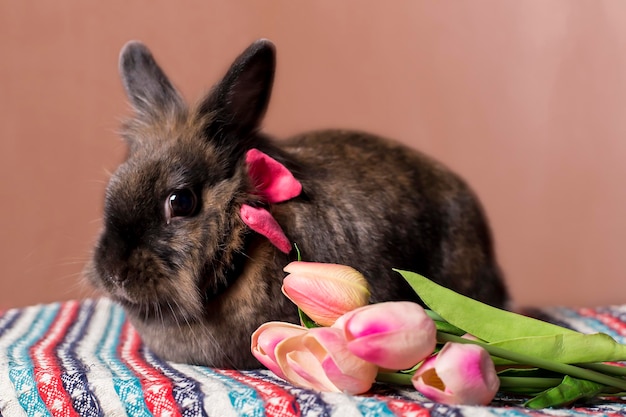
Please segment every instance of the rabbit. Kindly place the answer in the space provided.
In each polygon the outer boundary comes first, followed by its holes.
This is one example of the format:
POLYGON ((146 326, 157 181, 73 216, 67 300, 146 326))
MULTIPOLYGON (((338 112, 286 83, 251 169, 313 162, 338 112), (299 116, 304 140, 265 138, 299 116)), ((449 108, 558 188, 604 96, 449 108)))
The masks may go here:
POLYGON ((260 125, 268 105, 274 78, 276 56, 274 44, 264 39, 254 42, 237 57, 224 76, 195 106, 188 106, 156 62, 148 48, 138 41, 127 42, 120 54, 120 74, 134 113, 123 125, 121 135, 128 145, 128 157, 111 176, 104 197, 103 227, 85 271, 88 280, 98 290, 121 305, 148 348, 165 360, 222 368, 245 369, 261 367, 250 353, 250 336, 259 325, 268 321, 298 322, 297 308, 281 292, 284 267, 296 258, 295 243, 304 261, 346 264, 364 274, 371 288, 371 303, 393 300, 421 301, 394 268, 417 272, 451 289, 497 307, 504 307, 510 298, 495 256, 489 225, 478 198, 463 180, 437 161, 398 142, 359 131, 331 130, 310 132, 279 141, 261 132, 260 125), (277 167, 296 188, 291 195, 272 200, 249 171, 277 167), (261 226, 243 218, 243 207, 260 212, 261 226), (249 162, 253 151, 262 160, 261 168, 249 162))

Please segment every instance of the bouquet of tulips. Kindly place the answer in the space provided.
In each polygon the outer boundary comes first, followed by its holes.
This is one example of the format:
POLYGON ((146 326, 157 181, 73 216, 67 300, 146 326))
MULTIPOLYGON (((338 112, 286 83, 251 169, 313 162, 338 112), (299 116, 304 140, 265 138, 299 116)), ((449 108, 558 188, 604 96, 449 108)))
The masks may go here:
POLYGON ((489 306, 456 293, 414 273, 398 270, 429 309, 412 302, 387 302, 367 305, 370 294, 366 279, 357 271, 349 266, 295 261, 284 269, 290 274, 283 280, 283 293, 298 306, 302 326, 280 322, 268 322, 259 327, 252 336, 252 352, 259 361, 278 376, 296 385, 317 390, 358 394, 367 392, 375 381, 412 385, 425 396, 434 401, 449 404, 488 405, 499 390, 529 396, 524 405, 531 408, 553 407, 569 404, 577 400, 626 392, 626 367, 605 363, 626 360, 626 347, 604 333, 584 334, 552 324, 489 306))

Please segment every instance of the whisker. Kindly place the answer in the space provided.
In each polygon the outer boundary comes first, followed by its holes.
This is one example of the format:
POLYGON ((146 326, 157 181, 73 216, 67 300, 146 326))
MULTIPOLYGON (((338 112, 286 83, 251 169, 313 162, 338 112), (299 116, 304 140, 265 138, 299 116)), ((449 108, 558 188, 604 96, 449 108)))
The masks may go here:
MULTIPOLYGON (((178 329, 181 329, 181 325, 178 319, 178 316, 174 310, 174 309, 169 301, 167 301, 167 304, 171 312, 178 329)), ((176 303, 175 299, 174 302, 176 303)))
MULTIPOLYGON (((188 327, 192 335, 194 335, 194 330, 192 327, 185 314, 181 314, 188 327)), ((178 320, 178 316, 174 311, 172 308, 172 312, 177 324, 178 328, 181 329, 181 326, 178 320)), ((178 302, 174 299, 173 301, 179 311, 183 311, 182 310, 178 302)), ((169 306, 169 301, 168 304, 169 306)))

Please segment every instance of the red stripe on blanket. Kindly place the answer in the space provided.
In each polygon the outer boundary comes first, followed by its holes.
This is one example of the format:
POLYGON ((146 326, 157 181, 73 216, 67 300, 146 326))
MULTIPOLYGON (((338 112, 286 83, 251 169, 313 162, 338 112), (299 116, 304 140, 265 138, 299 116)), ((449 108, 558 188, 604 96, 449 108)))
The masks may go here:
POLYGON ((215 371, 243 383, 257 391, 264 402, 265 410, 265 415, 269 417, 297 417, 301 416, 300 409, 296 401, 295 397, 285 390, 274 384, 266 381, 245 375, 233 370, 229 370, 215 369, 215 371))
POLYGON ((389 398, 382 396, 376 395, 373 397, 385 402, 386 402, 387 406, 396 416, 401 417, 430 417, 430 412, 419 403, 406 400, 389 398))
POLYGON ((626 324, 617 318, 609 314, 604 313, 600 313, 595 310, 587 308, 583 308, 579 310, 579 314, 583 316, 588 317, 594 318, 598 320, 618 333, 622 336, 626 336, 626 324))
POLYGON ((52 415, 57 416, 69 417, 78 416, 72 405, 71 399, 62 384, 61 375, 63 370, 58 359, 55 354, 56 347, 61 343, 71 324, 75 321, 80 305, 77 301, 64 302, 44 337, 31 347, 30 352, 34 367, 34 374, 37 384, 37 388, 41 398, 52 415))
POLYGON ((129 369, 139 378, 144 395, 144 399, 148 408, 153 415, 158 416, 176 417, 181 415, 173 395, 173 388, 171 380, 145 361, 140 351, 142 344, 139 335, 132 327, 129 322, 125 322, 120 339, 119 351, 119 355, 129 369))

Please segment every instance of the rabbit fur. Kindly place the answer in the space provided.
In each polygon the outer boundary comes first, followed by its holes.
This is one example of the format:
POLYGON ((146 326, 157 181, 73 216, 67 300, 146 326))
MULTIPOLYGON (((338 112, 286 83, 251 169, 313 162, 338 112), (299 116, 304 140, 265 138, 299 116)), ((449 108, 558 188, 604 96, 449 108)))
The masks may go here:
POLYGON ((120 54, 120 73, 135 114, 123 124, 122 135, 129 147, 128 157, 111 177, 105 193, 103 229, 85 273, 91 283, 121 305, 149 348, 166 360, 242 370, 260 366, 250 353, 250 335, 262 323, 275 320, 298 322, 297 309, 281 292, 283 269, 295 256, 283 253, 242 221, 239 210, 243 204, 266 208, 291 242, 297 243, 304 260, 351 265, 365 275, 371 287, 371 303, 392 300, 419 300, 394 268, 418 272, 451 289, 497 307, 503 307, 509 298, 495 257, 490 230, 479 201, 464 181, 437 161, 398 143, 362 132, 342 130, 315 131, 277 142, 259 131, 259 127, 269 101, 275 70, 275 48, 271 42, 259 39, 238 56, 225 75, 196 106, 188 106, 143 44, 129 41, 120 54), (271 205, 256 193, 245 166, 245 153, 254 147, 284 165, 303 186, 299 197, 271 205))

